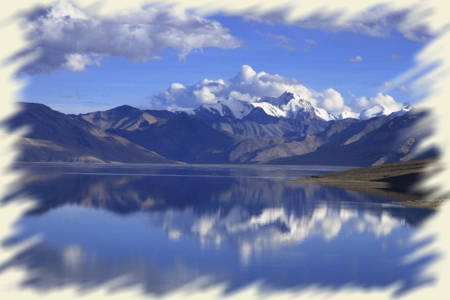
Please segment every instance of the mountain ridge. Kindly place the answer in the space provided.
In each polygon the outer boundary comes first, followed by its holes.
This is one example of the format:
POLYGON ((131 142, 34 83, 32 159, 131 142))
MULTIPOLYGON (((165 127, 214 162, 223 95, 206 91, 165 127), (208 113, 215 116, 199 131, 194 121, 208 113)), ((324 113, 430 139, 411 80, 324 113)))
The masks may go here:
POLYGON ((364 109, 359 113, 354 112, 349 108, 339 113, 331 113, 309 100, 307 100, 291 92, 285 91, 278 97, 262 97, 251 100, 242 100, 230 98, 219 100, 214 103, 207 103, 203 104, 190 112, 194 115, 204 115, 209 113, 217 117, 231 117, 237 119, 242 119, 251 113, 254 109, 259 108, 263 110, 266 115, 278 118, 294 119, 299 118, 319 119, 325 121, 345 119, 351 118, 364 120, 379 116, 386 116, 394 113, 401 114, 408 111, 412 108, 408 105, 398 103, 392 107, 382 103, 378 103, 364 109))
MULTIPOLYGON (((196 113, 176 112, 142 109, 124 105, 107 110, 75 115, 66 115, 55 111, 42 104, 29 104, 24 104, 24 110, 9 120, 9 128, 14 129, 27 124, 38 129, 31 134, 24 137, 21 141, 23 152, 19 160, 32 161, 140 162, 170 163, 174 162, 195 163, 257 163, 333 165, 349 165, 362 166, 406 160, 416 157, 415 151, 419 143, 427 134, 412 130, 419 120, 425 117, 426 113, 413 110, 394 113, 388 116, 383 115, 365 120, 352 118, 325 120, 315 116, 315 110, 306 111, 298 109, 292 118, 276 117, 268 114, 260 107, 254 107, 244 116, 237 118, 230 112, 221 114, 216 111, 199 109, 196 113)), ((272 99, 278 105, 286 105, 294 100, 301 104, 300 100, 291 94, 285 93, 282 98, 272 99)))
POLYGON ((120 136, 109 134, 97 127, 93 126, 88 122, 56 111, 42 104, 32 103, 21 103, 22 111, 2 123, 11 131, 27 126, 31 127, 28 133, 19 140, 19 146, 21 150, 18 161, 53 161, 106 163, 104 162, 151 163, 175 163, 150 150, 138 145, 134 144, 120 136))

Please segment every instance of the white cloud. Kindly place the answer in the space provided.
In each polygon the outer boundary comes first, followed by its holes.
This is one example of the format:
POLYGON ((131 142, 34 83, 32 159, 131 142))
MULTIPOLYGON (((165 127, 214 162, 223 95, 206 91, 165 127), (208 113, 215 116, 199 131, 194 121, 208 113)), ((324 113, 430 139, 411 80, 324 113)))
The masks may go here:
POLYGON ((345 105, 344 97, 336 90, 329 88, 322 92, 318 92, 303 85, 297 80, 293 78, 289 78, 276 74, 271 74, 264 72, 257 72, 251 67, 247 65, 243 65, 238 73, 233 77, 228 80, 219 79, 217 80, 204 79, 197 83, 185 86, 179 83, 174 83, 165 91, 154 96, 154 100, 151 104, 153 108, 158 108, 165 109, 169 107, 173 109, 188 108, 194 108, 202 104, 213 103, 227 99, 232 99, 249 102, 254 102, 263 97, 278 97, 283 93, 287 91, 295 94, 304 99, 309 101, 314 104, 325 109, 330 113, 339 114, 343 112, 351 112, 351 108, 345 105))
POLYGON ((400 110, 403 108, 403 104, 398 102, 391 96, 387 94, 378 93, 376 96, 368 98, 364 97, 357 98, 357 104, 360 108, 365 109, 369 108, 374 110, 377 109, 384 112, 384 114, 389 114, 400 110))
POLYGON ((344 104, 344 100, 341 94, 335 90, 331 88, 329 88, 322 94, 323 96, 323 108, 324 108, 329 112, 334 113, 338 113, 342 112, 345 105, 344 104))
POLYGON ((228 96, 230 99, 242 101, 249 102, 253 102, 257 100, 259 98, 251 95, 247 93, 242 93, 233 90, 233 91, 230 92, 228 96))
POLYGON ((170 87, 165 91, 153 97, 152 107, 161 109, 165 109, 169 108, 173 109, 188 108, 196 107, 204 103, 214 103, 221 99, 224 99, 225 94, 227 95, 230 93, 225 91, 227 88, 227 84, 222 79, 216 80, 204 79, 195 84, 186 86, 180 83, 172 83, 170 87))
POLYGON ((393 97, 389 95, 385 95, 381 93, 378 93, 377 95, 369 99, 374 104, 379 104, 389 109, 389 110, 396 111, 401 109, 402 108, 402 104, 395 101, 393 97))
POLYGON ((176 83, 172 83, 170 88, 174 90, 180 89, 184 89, 185 87, 183 84, 175 82, 176 83))
POLYGON ((379 93, 372 97, 359 97, 352 106, 346 104, 343 95, 331 87, 322 91, 316 91, 300 83, 297 79, 289 78, 276 74, 271 74, 264 72, 257 72, 251 67, 247 65, 243 65, 238 73, 233 77, 228 80, 220 79, 216 80, 204 79, 192 85, 184 85, 180 83, 172 83, 170 87, 165 91, 154 96, 150 107, 157 109, 170 109, 174 110, 195 108, 203 104, 210 104, 229 99, 251 102, 256 102, 259 98, 266 97, 278 97, 285 92, 290 92, 333 114, 338 115, 343 114, 349 116, 357 116, 360 111, 372 107, 377 106, 385 112, 393 112, 399 110, 404 106, 396 101, 391 95, 379 93))
POLYGON ((211 91, 208 87, 204 86, 199 90, 194 90, 193 93, 194 95, 197 99, 199 103, 215 103, 216 97, 211 91))
POLYGON ((352 108, 346 105, 342 94, 332 88, 328 88, 323 92, 315 94, 318 100, 316 104, 320 107, 325 109, 328 112, 337 115, 343 114, 343 115, 355 117, 357 114, 353 112, 352 108))
MULTIPOLYGON (((356 1, 350 5, 345 1, 330 1, 333 8, 329 8, 323 1, 313 1, 305 5, 297 5, 295 1, 289 0, 282 0, 258 6, 256 10, 253 1, 229 0, 226 5, 211 3, 208 7, 208 14, 223 12, 229 15, 236 15, 244 18, 272 24, 286 24, 298 26, 304 28, 321 29, 334 32, 343 31, 379 37, 384 37, 400 33, 406 38, 417 41, 425 41, 437 32, 426 25, 426 18, 430 16, 430 12, 425 5, 413 5, 409 3, 382 5, 378 5, 369 1, 356 1)), ((204 3, 200 1, 196 4, 189 4, 190 9, 204 10, 204 3)), ((174 0, 182 4, 184 0, 174 0)))
POLYGON ((357 105, 361 108, 365 108, 369 107, 370 103, 369 99, 368 99, 364 96, 359 98, 356 101, 357 105))
POLYGON ((29 73, 51 72, 57 69, 67 69, 73 71, 83 71, 90 65, 98 65, 103 57, 110 56, 121 56, 134 62, 141 62, 153 59, 161 59, 156 53, 161 52, 164 48, 171 47, 179 50, 179 57, 183 58, 193 50, 208 47, 215 47, 227 49, 239 47, 241 43, 229 33, 220 23, 180 11, 173 11, 151 7, 107 17, 100 17, 83 10, 69 3, 60 2, 46 9, 33 10, 26 16, 30 26, 27 36, 31 46, 17 55, 18 57, 37 51, 38 58, 25 66, 22 70, 29 73))
POLYGON ((363 60, 362 56, 358 56, 360 55, 353 57, 354 58, 349 58, 348 61, 352 63, 358 63, 363 61, 363 60))
POLYGON ((211 103, 226 99, 234 99, 244 101, 254 101, 258 98, 267 96, 272 97, 277 97, 286 91, 294 93, 305 99, 310 99, 314 102, 318 101, 314 97, 313 92, 293 78, 287 78, 277 74, 269 74, 265 72, 257 72, 248 65, 243 65, 238 73, 233 77, 226 81, 222 79, 215 80, 205 79, 197 83, 181 88, 182 84, 172 84, 170 88, 154 97, 153 107, 160 108, 164 108, 169 105, 175 105, 175 107, 193 108, 205 103, 211 103))
POLYGON ((230 90, 235 90, 241 93, 247 94, 258 97, 262 97, 266 96, 273 97, 277 97, 286 91, 291 92, 305 99, 313 99, 313 92, 293 78, 289 78, 276 74, 271 74, 264 72, 255 72, 249 65, 243 65, 239 73, 229 81, 229 86, 230 90))
POLYGON ((65 55, 65 62, 62 67, 71 71, 84 71, 86 68, 86 66, 96 64, 94 65, 99 65, 99 60, 93 59, 92 59, 87 55, 80 54, 76 53, 72 54, 69 54, 65 55))

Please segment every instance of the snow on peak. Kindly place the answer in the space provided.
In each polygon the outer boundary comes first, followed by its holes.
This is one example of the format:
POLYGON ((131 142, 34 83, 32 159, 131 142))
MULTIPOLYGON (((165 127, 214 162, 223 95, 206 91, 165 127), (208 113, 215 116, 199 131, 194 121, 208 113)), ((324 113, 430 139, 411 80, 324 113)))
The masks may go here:
POLYGON ((337 119, 341 119, 340 120, 344 119, 348 119, 350 118, 355 119, 359 119, 359 114, 352 111, 345 111, 341 113, 337 116, 337 119))
POLYGON ((300 115, 306 115, 310 118, 316 118, 328 121, 338 119, 333 115, 329 113, 324 109, 317 107, 309 101, 299 97, 298 95, 289 92, 285 92, 279 97, 263 97, 252 102, 239 100, 232 98, 221 100, 215 103, 201 105, 196 111, 199 112, 205 110, 213 114, 216 114, 223 117, 233 117, 239 119, 241 119, 250 113, 254 108, 258 107, 262 109, 267 115, 280 118, 296 118, 300 115))
POLYGON ((230 116, 239 119, 241 119, 247 115, 254 108, 251 104, 247 102, 234 99, 225 99, 227 100, 222 100, 212 104, 204 104, 198 109, 203 109, 208 111, 214 114, 217 114, 223 117, 230 116))
POLYGON ((273 97, 265 97, 261 98, 256 102, 251 103, 253 106, 262 108, 266 114, 277 117, 292 118, 296 118, 299 113, 305 113, 312 117, 316 117, 326 121, 333 120, 337 118, 325 110, 314 105, 311 102, 301 98, 299 96, 289 92, 284 92, 281 96, 277 98, 273 97))
MULTIPOLYGON (((349 118, 366 120, 374 117, 390 115, 392 114, 401 115, 409 111, 410 107, 406 105, 399 104, 395 106, 378 103, 358 113, 354 112, 349 109, 335 115, 322 108, 317 106, 311 101, 303 98, 291 92, 286 91, 278 97, 265 97, 249 99, 240 99, 232 97, 220 100, 214 103, 203 104, 193 112, 198 113, 204 111, 223 117, 232 117, 238 119, 242 119, 247 115, 255 108, 261 108, 267 115, 279 118, 286 118, 293 119, 306 117, 310 119, 318 119, 326 121, 335 120, 349 119, 349 118)), ((243 70, 243 76, 250 71, 248 70, 243 70)))
POLYGON ((398 109, 394 109, 383 104, 377 104, 373 106, 364 110, 359 114, 359 118, 363 120, 381 116, 387 116, 392 114, 399 115, 397 116, 402 115, 411 110, 411 107, 408 105, 403 105, 398 109))
POLYGON ((291 100, 300 98, 292 93, 285 91, 281 96, 277 97, 263 97, 258 100, 258 102, 266 102, 278 107, 282 105, 284 105, 288 104, 291 100))

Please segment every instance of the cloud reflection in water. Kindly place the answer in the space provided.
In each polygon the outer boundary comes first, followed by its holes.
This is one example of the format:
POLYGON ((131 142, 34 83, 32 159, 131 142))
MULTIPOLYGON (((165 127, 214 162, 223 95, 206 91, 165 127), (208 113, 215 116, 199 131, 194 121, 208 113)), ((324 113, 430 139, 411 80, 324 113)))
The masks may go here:
MULTIPOLYGON (((183 176, 117 176, 64 174, 48 176, 39 175, 37 180, 30 180, 16 196, 27 194, 38 198, 37 207, 19 222, 21 233, 9 240, 9 245, 36 234, 44 235, 41 242, 17 255, 6 267, 22 266, 29 270, 29 277, 24 284, 45 289, 74 283, 82 289, 89 289, 119 277, 127 276, 129 284, 139 284, 149 293, 166 293, 200 278, 207 278, 209 283, 225 283, 229 292, 261 280, 265 289, 299 289, 310 286, 316 286, 333 289, 351 285, 362 288, 381 288, 396 283, 400 284, 400 293, 434 280, 424 275, 423 268, 437 257, 431 252, 405 264, 404 258, 432 240, 412 241, 411 237, 419 223, 431 214, 428 210, 388 205, 386 200, 333 188, 310 185, 292 185, 283 180, 254 177, 255 170, 211 169, 174 169, 183 176), (195 176, 203 172, 224 176, 195 176)), ((160 169, 152 172, 163 175, 170 171, 160 169)), ((295 176, 305 175, 305 170, 298 170, 295 176)))

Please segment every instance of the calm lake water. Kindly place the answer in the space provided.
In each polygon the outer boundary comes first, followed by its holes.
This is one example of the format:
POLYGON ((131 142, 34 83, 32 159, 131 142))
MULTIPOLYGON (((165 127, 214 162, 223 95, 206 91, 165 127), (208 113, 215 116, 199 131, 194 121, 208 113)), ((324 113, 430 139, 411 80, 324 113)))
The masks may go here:
POLYGON ((21 166, 28 170, 23 187, 3 201, 13 201, 29 195, 36 199, 36 206, 16 223, 20 233, 7 239, 6 247, 38 234, 43 238, 39 243, 23 251, 2 268, 24 267, 30 273, 23 285, 37 289, 56 289, 61 286, 74 285, 83 290, 97 287, 106 282, 125 276, 128 284, 138 284, 149 293, 159 295, 178 289, 195 280, 202 279, 205 285, 221 283, 226 286, 226 294, 260 281, 265 291, 299 290, 310 287, 333 289, 352 286, 362 288, 382 288, 399 283, 398 295, 435 280, 424 275, 424 268, 437 257, 431 254, 405 262, 406 257, 432 240, 412 241, 411 237, 425 219, 431 215, 432 211, 389 204, 389 199, 381 198, 329 187, 305 184, 292 184, 287 180, 333 170, 309 168, 184 166, 138 166, 134 167, 65 165, 21 166))

